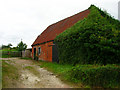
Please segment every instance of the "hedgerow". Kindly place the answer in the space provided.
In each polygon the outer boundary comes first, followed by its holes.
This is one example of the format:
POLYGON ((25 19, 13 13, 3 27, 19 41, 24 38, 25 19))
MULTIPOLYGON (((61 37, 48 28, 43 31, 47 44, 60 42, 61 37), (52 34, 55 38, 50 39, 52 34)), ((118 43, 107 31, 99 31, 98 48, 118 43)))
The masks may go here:
POLYGON ((112 88, 119 87, 120 85, 120 67, 115 65, 98 66, 91 65, 79 65, 81 66, 77 66, 73 68, 70 72, 70 78, 68 78, 72 81, 77 83, 80 82, 85 85, 89 85, 91 87, 97 87, 112 88))
POLYGON ((79 21, 71 27, 66 30, 62 33, 58 35, 55 39, 55 41, 58 47, 59 57, 59 62, 61 63, 65 63, 74 65, 79 63, 82 64, 91 64, 95 63, 104 64, 108 64, 120 63, 120 22, 98 8, 95 6, 93 5, 89 8, 90 12, 90 13, 87 18, 83 18, 85 19, 79 21))

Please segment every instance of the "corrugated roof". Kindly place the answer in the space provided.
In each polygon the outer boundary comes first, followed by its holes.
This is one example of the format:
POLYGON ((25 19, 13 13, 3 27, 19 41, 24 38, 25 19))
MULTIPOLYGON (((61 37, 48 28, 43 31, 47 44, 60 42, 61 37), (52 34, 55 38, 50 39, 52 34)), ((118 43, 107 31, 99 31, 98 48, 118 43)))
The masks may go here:
POLYGON ((87 17, 90 12, 88 9, 72 16, 62 20, 47 27, 37 38, 32 45, 35 45, 43 43, 49 41, 54 40, 56 37, 58 35, 64 31, 68 28, 69 28, 79 21, 80 20, 85 19, 83 18, 87 17))

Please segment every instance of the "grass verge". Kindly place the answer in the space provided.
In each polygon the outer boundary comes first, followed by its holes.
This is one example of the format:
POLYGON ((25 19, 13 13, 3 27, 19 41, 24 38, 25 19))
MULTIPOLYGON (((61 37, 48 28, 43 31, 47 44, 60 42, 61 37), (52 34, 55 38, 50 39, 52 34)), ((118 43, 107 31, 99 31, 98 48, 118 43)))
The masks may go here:
POLYGON ((39 61, 35 63, 37 63, 39 62, 40 65, 39 66, 53 72, 54 73, 63 81, 69 84, 70 85, 71 85, 78 88, 78 87, 81 88, 119 88, 120 82, 120 65, 114 65, 110 64, 105 66, 103 65, 104 66, 98 65, 76 65, 78 66, 64 65, 55 63, 40 61, 39 61))
POLYGON ((70 76, 70 71, 72 70, 73 66, 71 65, 63 64, 65 65, 61 64, 48 62, 42 61, 38 61, 34 64, 41 66, 39 67, 44 68, 48 70, 49 71, 54 72, 52 73, 56 74, 57 77, 61 79, 61 81, 62 81, 75 88, 81 88, 86 87, 81 83, 76 83, 72 82, 69 80, 70 76))
POLYGON ((13 87, 17 84, 16 81, 18 82, 19 76, 18 69, 12 65, 8 63, 7 64, 8 60, 7 62, 3 60, 2 63, 2 87, 4 88, 8 88, 13 87))

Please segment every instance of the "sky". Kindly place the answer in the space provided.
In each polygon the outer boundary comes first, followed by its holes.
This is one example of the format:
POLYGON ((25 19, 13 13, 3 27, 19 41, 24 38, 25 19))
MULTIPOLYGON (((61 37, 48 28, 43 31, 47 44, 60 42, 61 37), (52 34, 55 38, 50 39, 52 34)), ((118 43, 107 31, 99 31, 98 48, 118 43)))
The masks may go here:
POLYGON ((42 33, 48 26, 63 19, 68 17, 85 10, 85 9, 89 8, 92 3, 103 10, 105 10, 109 13, 115 18, 118 19, 118 3, 120 0, 0 0, 0 45, 6 45, 10 43, 14 46, 13 47, 17 46, 17 45, 21 40, 28 45, 28 48, 31 48, 32 43, 34 42, 38 35, 42 33))

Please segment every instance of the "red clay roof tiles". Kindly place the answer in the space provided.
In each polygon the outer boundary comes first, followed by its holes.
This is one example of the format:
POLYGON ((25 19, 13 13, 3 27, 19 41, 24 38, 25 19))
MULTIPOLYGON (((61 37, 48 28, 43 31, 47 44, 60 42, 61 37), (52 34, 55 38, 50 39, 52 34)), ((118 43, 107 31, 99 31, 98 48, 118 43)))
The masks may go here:
POLYGON ((64 31, 68 28, 69 28, 79 21, 80 20, 85 19, 83 18, 87 17, 90 12, 88 9, 84 11, 79 13, 67 18, 62 20, 47 27, 37 38, 32 45, 36 45, 39 44, 49 41, 54 40, 56 36, 63 32, 64 31))

